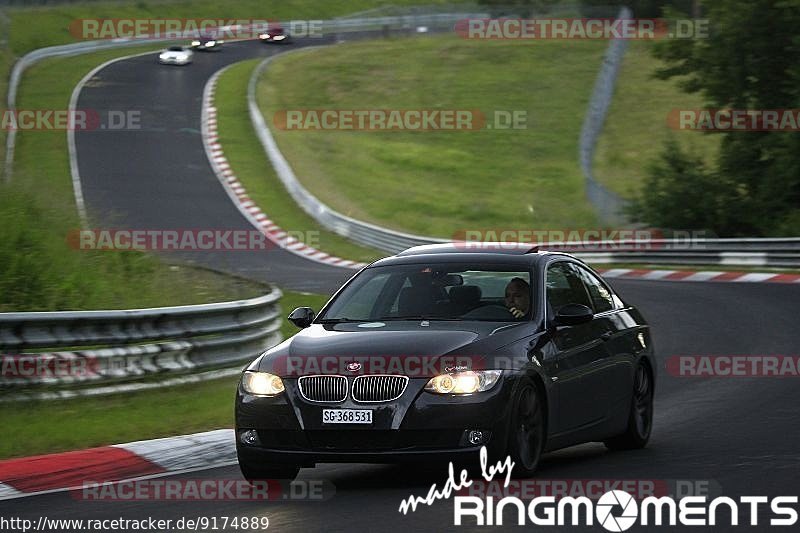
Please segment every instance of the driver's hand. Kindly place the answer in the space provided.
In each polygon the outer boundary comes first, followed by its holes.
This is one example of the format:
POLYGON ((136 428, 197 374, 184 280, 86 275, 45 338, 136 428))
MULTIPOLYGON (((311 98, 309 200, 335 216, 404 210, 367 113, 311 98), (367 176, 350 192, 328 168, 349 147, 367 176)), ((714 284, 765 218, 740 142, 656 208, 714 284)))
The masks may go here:
POLYGON ((524 312, 520 310, 515 307, 511 307, 509 310, 514 317, 517 318, 522 318, 525 314, 524 312))

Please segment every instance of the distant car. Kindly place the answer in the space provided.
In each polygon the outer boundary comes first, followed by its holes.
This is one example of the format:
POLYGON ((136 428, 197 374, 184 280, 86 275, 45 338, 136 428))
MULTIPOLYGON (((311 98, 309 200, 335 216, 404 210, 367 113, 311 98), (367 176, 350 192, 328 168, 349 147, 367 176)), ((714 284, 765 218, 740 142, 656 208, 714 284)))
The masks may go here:
POLYGON ((176 45, 175 46, 171 46, 159 54, 158 59, 160 64, 185 65, 191 63, 193 59, 193 53, 190 47, 176 45))
POLYGON ((269 29, 263 33, 259 34, 259 39, 263 42, 277 44, 290 44, 292 41, 291 35, 288 33, 280 26, 276 26, 269 29))
POLYGON ((201 36, 193 40, 191 44, 192 48, 199 51, 214 51, 219 50, 224 41, 218 39, 211 35, 201 35, 201 36))
POLYGON ((542 453, 589 441, 603 441, 610 449, 634 449, 646 446, 652 429, 654 380, 657 367, 650 329, 639 311, 624 300, 588 265, 569 255, 508 243, 475 251, 455 244, 420 246, 370 264, 347 282, 317 316, 308 306, 295 309, 287 319, 304 330, 262 354, 245 369, 238 387, 235 411, 238 460, 245 479, 293 479, 301 468, 327 462, 363 462, 392 463, 470 457, 476 461, 480 447, 487 446, 490 459, 513 458, 515 475, 532 476, 542 453))

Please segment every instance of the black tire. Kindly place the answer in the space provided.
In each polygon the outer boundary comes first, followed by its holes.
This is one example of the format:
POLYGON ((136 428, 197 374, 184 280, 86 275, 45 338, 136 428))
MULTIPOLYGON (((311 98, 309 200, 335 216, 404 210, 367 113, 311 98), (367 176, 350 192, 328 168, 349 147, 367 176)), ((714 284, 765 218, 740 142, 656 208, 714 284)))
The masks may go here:
POLYGON ((653 419, 653 392, 654 392, 652 375, 646 365, 640 363, 636 370, 634 381, 628 425, 625 432, 604 442, 607 447, 612 450, 624 450, 639 449, 646 446, 651 435, 653 419))
POLYGON ((508 452, 515 465, 513 471, 513 477, 529 477, 533 475, 538 465, 545 443, 545 424, 544 403, 536 385, 530 381, 524 381, 515 395, 508 436, 508 452))

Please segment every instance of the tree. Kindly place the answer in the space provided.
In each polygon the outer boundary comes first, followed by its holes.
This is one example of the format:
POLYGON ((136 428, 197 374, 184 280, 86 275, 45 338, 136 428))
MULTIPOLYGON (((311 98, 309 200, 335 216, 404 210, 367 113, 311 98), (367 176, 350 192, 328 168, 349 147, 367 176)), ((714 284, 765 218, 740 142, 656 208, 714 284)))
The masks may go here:
MULTIPOLYGON (((701 93, 708 108, 753 109, 788 109, 800 107, 800 67, 796 64, 800 53, 800 0, 728 0, 704 4, 705 15, 710 21, 710 35, 708 39, 663 41, 655 50, 655 55, 667 64, 656 73, 661 79, 678 78, 684 91, 701 93)), ((675 182, 688 175, 685 168, 677 163, 680 158, 674 146, 665 147, 665 157, 673 162, 653 167, 642 196, 631 207, 636 217, 650 223, 669 218, 668 209, 703 211, 709 203, 717 205, 714 219, 699 215, 692 224, 703 219, 710 229, 721 235, 780 235, 800 233, 800 141, 797 132, 733 132, 719 134, 724 136, 714 170, 710 168, 701 180, 725 202, 713 202, 702 190, 687 196, 688 187, 679 187, 675 182), (658 200, 645 198, 653 189, 660 194, 658 200)))

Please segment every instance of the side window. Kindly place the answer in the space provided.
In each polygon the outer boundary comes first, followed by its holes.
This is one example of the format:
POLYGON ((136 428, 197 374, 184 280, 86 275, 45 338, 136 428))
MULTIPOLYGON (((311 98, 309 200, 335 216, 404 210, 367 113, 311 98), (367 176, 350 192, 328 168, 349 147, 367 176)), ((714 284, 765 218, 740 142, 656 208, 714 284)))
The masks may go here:
POLYGON ((580 278, 567 262, 558 262, 548 266, 546 281, 547 300, 553 312, 557 312, 562 306, 569 304, 580 304, 592 307, 589 297, 580 278))
POLYGON ((575 269, 579 272, 580 276, 584 283, 592 301, 595 313, 600 313, 611 310, 615 308, 614 300, 612 294, 602 282, 594 275, 584 268, 576 266, 575 269))

